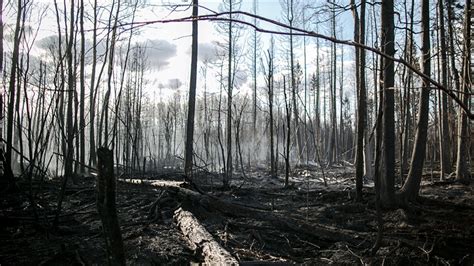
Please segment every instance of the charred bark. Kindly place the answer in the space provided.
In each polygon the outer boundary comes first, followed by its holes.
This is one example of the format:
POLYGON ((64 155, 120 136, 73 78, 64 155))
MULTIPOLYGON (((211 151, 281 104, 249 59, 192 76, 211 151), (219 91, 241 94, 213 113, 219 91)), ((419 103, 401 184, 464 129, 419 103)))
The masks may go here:
POLYGON ((209 265, 239 265, 239 262, 226 250, 221 246, 191 212, 179 208, 179 209, 175 211, 174 220, 191 246, 195 250, 201 250, 204 258, 204 264, 209 265))
POLYGON ((96 189, 97 189, 97 207, 102 224, 103 232, 106 244, 107 256, 108 265, 125 265, 125 257, 120 227, 118 220, 116 206, 115 202, 116 198, 116 186, 113 165, 113 151, 103 147, 97 150, 98 164, 98 173, 96 189))

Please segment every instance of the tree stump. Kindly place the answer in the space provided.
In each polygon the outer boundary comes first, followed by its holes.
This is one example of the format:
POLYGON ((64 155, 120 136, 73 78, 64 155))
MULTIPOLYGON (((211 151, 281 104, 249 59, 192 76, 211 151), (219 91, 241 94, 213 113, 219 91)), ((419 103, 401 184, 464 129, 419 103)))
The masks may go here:
POLYGON ((102 147, 97 150, 98 166, 98 173, 96 189, 97 189, 97 207, 100 218, 102 222, 103 231, 106 244, 107 256, 108 265, 125 265, 125 258, 121 233, 117 215, 115 200, 116 196, 116 186, 113 165, 113 152, 105 147, 102 147))

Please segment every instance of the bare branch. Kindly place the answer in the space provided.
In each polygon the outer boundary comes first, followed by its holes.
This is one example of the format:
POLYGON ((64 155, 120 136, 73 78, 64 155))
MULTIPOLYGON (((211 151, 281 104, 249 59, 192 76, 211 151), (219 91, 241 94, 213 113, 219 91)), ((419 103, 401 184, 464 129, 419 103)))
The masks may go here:
MULTIPOLYGON (((352 40, 342 40, 312 31, 299 28, 271 19, 243 11, 233 11, 231 12, 223 12, 198 16, 197 19, 203 21, 235 22, 253 28, 257 31, 264 33, 282 35, 305 36, 319 38, 335 43, 361 48, 381 56, 389 60, 402 64, 422 78, 425 79, 436 88, 442 91, 455 101, 464 111, 471 120, 474 120, 474 114, 453 91, 446 88, 437 81, 424 74, 419 69, 403 59, 394 57, 387 54, 376 48, 366 45, 361 44, 352 40), (240 15, 257 19, 282 28, 287 30, 291 30, 294 32, 264 29, 249 22, 239 19, 232 19, 223 17, 230 15, 240 15)), ((173 19, 155 20, 121 24, 120 26, 129 26, 133 28, 141 27, 154 24, 161 23, 192 22, 195 18, 191 16, 184 17, 173 19)))

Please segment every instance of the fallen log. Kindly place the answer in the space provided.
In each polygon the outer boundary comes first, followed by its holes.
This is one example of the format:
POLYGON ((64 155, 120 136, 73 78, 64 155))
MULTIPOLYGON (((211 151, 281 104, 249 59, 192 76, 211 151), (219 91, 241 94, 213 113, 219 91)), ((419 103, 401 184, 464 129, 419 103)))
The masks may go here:
POLYGON ((197 203, 207 209, 211 210, 213 209, 232 217, 241 217, 250 218, 271 223, 273 226, 331 243, 344 241, 352 244, 356 244, 359 242, 358 237, 368 237, 367 233, 317 224, 311 224, 272 212, 268 211, 264 211, 231 203, 213 196, 196 192, 185 188, 177 187, 166 187, 167 191, 183 202, 189 202, 193 204, 197 203))
POLYGON ((371 234, 319 224, 309 224, 301 220, 298 220, 269 211, 246 206, 223 200, 215 196, 207 194, 201 191, 197 192, 193 190, 182 187, 185 182, 180 183, 146 182, 147 184, 165 189, 175 198, 183 202, 189 202, 193 204, 199 204, 205 208, 211 210, 213 209, 232 217, 241 217, 250 218, 271 223, 273 226, 300 234, 330 243, 339 242, 347 242, 351 244, 358 244, 360 238, 367 238, 371 234))
POLYGON ((161 188, 162 187, 177 187, 181 186, 186 183, 184 181, 164 180, 157 180, 137 179, 120 179, 118 180, 125 183, 138 184, 143 184, 161 188))
POLYGON ((237 265, 239 264, 236 258, 235 258, 216 241, 215 241, 210 233, 203 227, 192 213, 179 208, 175 212, 174 219, 191 246, 193 250, 201 250, 204 258, 204 263, 208 265, 237 265))

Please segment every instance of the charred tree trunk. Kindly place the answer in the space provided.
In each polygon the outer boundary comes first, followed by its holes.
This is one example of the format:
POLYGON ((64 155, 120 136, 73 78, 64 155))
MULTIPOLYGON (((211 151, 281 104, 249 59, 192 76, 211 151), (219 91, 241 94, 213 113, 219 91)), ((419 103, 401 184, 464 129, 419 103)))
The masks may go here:
POLYGON ((97 91, 94 90, 95 86, 96 71, 97 61, 97 6, 97 0, 94 0, 93 13, 94 11, 93 20, 93 28, 92 33, 93 37, 92 44, 92 65, 91 76, 89 100, 90 125, 89 128, 89 150, 90 154, 89 159, 89 166, 93 167, 96 165, 96 161, 95 130, 95 113, 96 111, 95 106, 95 102, 97 91))
MULTIPOLYGON (((253 88, 253 111, 252 109, 253 115, 253 131, 255 137, 257 131, 256 127, 257 119, 257 49, 258 49, 257 45, 258 41, 257 31, 258 30, 254 29, 252 38, 252 60, 253 64, 252 68, 253 88)), ((257 0, 253 0, 253 12, 256 16, 257 14, 258 1, 257 0)), ((257 26, 257 20, 255 17, 253 21, 254 26, 257 26)))
POLYGON ((80 163, 80 173, 83 174, 85 170, 85 128, 86 124, 85 119, 85 52, 86 54, 85 48, 85 44, 86 38, 85 40, 84 21, 84 0, 80 0, 80 29, 81 41, 80 45, 81 49, 80 62, 80 94, 79 125, 79 154, 78 158, 80 163))
POLYGON ((221 155, 220 157, 222 161, 223 177, 223 186, 225 187, 227 182, 226 169, 225 151, 222 139, 223 138, 222 129, 221 115, 222 103, 223 77, 222 79, 223 73, 223 65, 222 63, 220 70, 220 74, 221 80, 220 84, 221 84, 219 92, 218 108, 217 115, 217 138, 219 145, 221 155))
MULTIPOLYGON (((192 178, 193 148, 194 126, 195 107, 196 95, 197 71, 197 65, 198 43, 198 22, 196 18, 192 23, 192 45, 191 68, 190 85, 188 107, 188 113, 186 129, 186 136, 185 159, 185 173, 188 178, 192 178)), ((193 0, 193 17, 198 17, 198 0, 193 0)))
MULTIPOLYGON (((273 62, 273 41, 271 44, 271 49, 267 51, 267 64, 268 72, 265 73, 265 79, 267 87, 268 97, 269 103, 268 101, 269 113, 269 125, 270 129, 269 131, 270 137, 269 135, 270 143, 270 174, 272 177, 276 177, 276 169, 274 143, 274 116, 273 112, 274 90, 274 84, 273 73, 274 69, 273 62)), ((265 67, 263 67, 263 68, 265 72, 265 67)))
POLYGON ((96 187, 97 189, 97 207, 102 223, 103 232, 106 244, 107 260, 109 265, 125 265, 125 257, 122 238, 117 213, 115 201, 116 201, 116 186, 113 165, 113 151, 103 147, 97 150, 98 164, 98 174, 96 187))
MULTIPOLYGON (((428 80, 424 78, 423 82, 423 86, 419 100, 419 111, 415 141, 408 178, 402 188, 401 193, 402 201, 415 199, 418 194, 420 186, 426 152, 426 148, 429 113, 429 94, 430 90, 429 88, 430 84, 428 80)), ((422 0, 422 61, 423 73, 429 77, 431 72, 430 47, 429 4, 429 0, 422 0)))
MULTIPOLYGON (((457 40, 459 37, 456 33, 456 29, 454 25, 456 20, 454 9, 454 0, 447 0, 447 6, 446 4, 447 14, 447 19, 448 39, 449 61, 449 65, 451 81, 451 86, 453 86, 456 91, 461 91, 461 84, 460 75, 456 61, 457 54, 456 49, 457 40)), ((456 138, 457 130, 456 123, 457 117, 455 108, 453 108, 451 101, 448 101, 448 108, 453 114, 451 118, 451 122, 450 127, 451 132, 456 132, 456 134, 451 134, 453 135, 451 141, 455 144, 457 140, 456 138)), ((452 160, 456 162, 457 158, 456 147, 453 147, 451 151, 452 160)))
MULTIPOLYGON (((382 79, 383 101, 383 166, 384 164, 382 176, 380 182, 380 197, 383 205, 389 205, 393 203, 394 199, 394 186, 395 164, 395 136, 394 113, 394 93, 393 89, 394 85, 394 62, 387 59, 382 59, 383 65, 382 70, 383 72, 382 79)), ((382 32, 381 41, 383 52, 393 57, 395 53, 394 38, 394 5, 393 0, 387 0, 382 2, 381 13, 382 32)))
MULTIPOLYGON (((440 155, 441 163, 440 161, 441 171, 441 179, 444 180, 444 175, 452 172, 451 161, 451 140, 449 130, 449 125, 448 118, 449 114, 447 94, 441 93, 440 133, 439 143, 440 147, 440 155)), ((445 8, 443 0, 438 0, 439 24, 440 43, 441 65, 441 76, 442 84, 446 89, 448 86, 447 52, 446 41, 446 33, 444 19, 444 8, 445 8)))
POLYGON ((75 84, 74 65, 73 65, 74 25, 75 25, 74 18, 75 17, 74 10, 74 0, 71 0, 70 23, 70 33, 69 39, 67 44, 67 48, 66 55, 68 67, 68 95, 66 120, 67 134, 67 153, 65 159, 65 173, 64 171, 65 178, 72 176, 73 172, 73 166, 72 168, 74 149, 73 145, 74 141, 74 134, 75 136, 73 121, 74 118, 73 109, 74 96, 76 87, 75 84))
POLYGON ((72 51, 74 39, 74 0, 71 0, 69 39, 67 43, 66 57, 67 61, 68 69, 68 97, 67 106, 66 129, 66 153, 64 156, 64 173, 57 205, 57 209, 55 218, 53 224, 55 228, 58 224, 59 214, 60 214, 65 193, 67 182, 69 177, 72 177, 73 173, 73 156, 74 152, 73 147, 74 136, 73 121, 73 100, 75 88, 75 83, 73 67, 73 56, 72 51))
POLYGON ((454 80, 454 87, 456 91, 460 91, 461 87, 459 75, 459 72, 456 66, 456 62, 455 41, 456 39, 454 26, 453 24, 455 20, 455 16, 453 8, 454 2, 454 0, 447 0, 447 12, 448 18, 447 22, 448 26, 449 42, 450 62, 450 66, 452 73, 452 77, 454 80))
MULTIPOLYGON (((334 41, 331 45, 331 63, 330 84, 329 88, 330 92, 329 94, 330 100, 330 113, 331 127, 329 140, 328 155, 328 165, 330 166, 337 161, 338 157, 337 128, 336 100, 336 83, 337 79, 336 75, 337 69, 337 50, 336 44, 334 41)), ((336 14, 334 6, 332 9, 331 22, 331 32, 333 38, 337 38, 336 31, 336 14)))
POLYGON ((227 133, 226 131, 227 137, 227 167, 223 187, 228 188, 230 184, 230 180, 232 179, 233 166, 232 157, 232 96, 233 91, 232 76, 232 63, 233 53, 232 48, 233 50, 232 23, 232 17, 233 5, 231 0, 229 6, 230 18, 229 16, 228 35, 229 38, 228 43, 228 80, 227 84, 228 86, 227 113, 227 117, 226 121, 227 133))
MULTIPOLYGON (((117 36, 117 26, 119 18, 119 14, 121 6, 121 0, 118 0, 117 8, 115 13, 114 22, 111 29, 112 33, 110 43, 108 46, 109 53, 108 55, 107 80, 107 90, 104 97, 104 102, 101 115, 99 133, 103 134, 103 140, 102 145, 106 148, 109 144, 109 112, 110 98, 112 91, 113 72, 114 68, 115 54, 116 45, 118 37, 117 36)), ((114 4, 110 11, 110 17, 109 22, 112 17, 112 13, 114 10, 114 4)), ((100 143, 102 139, 99 134, 100 143)))
MULTIPOLYGON (((14 30, 13 48, 11 64, 10 77, 8 88, 9 98, 7 104, 7 115, 6 144, 5 163, 5 167, 9 167, 11 170, 12 160, 13 136, 14 116, 15 89, 19 56, 20 36, 22 12, 22 0, 17 0, 17 13, 15 31, 14 30)), ((8 171, 4 174, 12 174, 8 179, 13 179, 13 173, 12 171, 8 171)))
MULTIPOLYGON (((356 81, 358 96, 357 123, 357 133, 356 156, 356 200, 362 200, 362 193, 364 169, 364 141, 366 122, 366 99, 365 76, 365 51, 362 49, 356 48, 356 81)), ((360 19, 358 15, 354 0, 352 1, 353 9, 353 13, 355 25, 354 32, 354 39, 361 44, 365 44, 365 10, 366 0, 361 0, 360 19)))
MULTIPOLYGON (((470 182, 470 174, 467 163, 468 158, 468 148, 470 135, 468 131, 468 120, 466 113, 459 107, 458 122, 458 144, 457 149, 456 172, 456 180, 466 184, 470 182)), ((466 106, 468 106, 470 99, 470 89, 472 84, 471 77, 471 44, 471 16, 472 6, 471 0, 466 0, 465 3, 464 39, 463 56, 463 91, 461 98, 466 106)))
MULTIPOLYGON (((407 174, 408 156, 409 145, 411 133, 411 99, 411 90, 413 83, 413 74, 409 69, 404 68, 404 111, 403 125, 402 130, 403 130, 403 134, 401 142, 400 161, 400 179, 401 183, 404 182, 404 176, 407 174)), ((406 13, 407 18, 409 16, 412 18, 409 25, 405 32, 405 60, 412 63, 414 50, 413 31, 414 21, 413 21, 415 5, 414 0, 412 0, 411 5, 410 14, 406 13)))
POLYGON ((283 78, 283 86, 284 98, 286 110, 286 126, 287 132, 286 136, 285 165, 285 187, 288 187, 289 183, 290 163, 290 157, 289 159, 290 154, 291 126, 291 104, 287 96, 286 89, 286 80, 284 75, 283 78))

